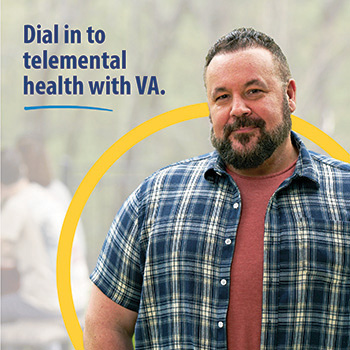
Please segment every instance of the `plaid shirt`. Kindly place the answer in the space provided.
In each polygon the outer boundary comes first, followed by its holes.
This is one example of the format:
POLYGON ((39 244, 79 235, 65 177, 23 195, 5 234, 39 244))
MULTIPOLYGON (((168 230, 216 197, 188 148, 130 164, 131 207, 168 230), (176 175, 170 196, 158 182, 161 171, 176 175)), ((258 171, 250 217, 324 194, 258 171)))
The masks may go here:
MULTIPOLYGON (((235 236, 239 221, 241 204, 239 191, 233 180, 225 171, 225 167, 217 153, 213 153, 177 163, 160 170, 145 180, 123 205, 111 227, 91 279, 106 295, 117 303, 138 313, 135 335, 136 349, 199 349, 226 349, 226 316, 229 300, 230 270, 235 244, 235 236)), ((350 165, 327 157, 308 152, 298 137, 292 132, 293 139, 299 149, 299 156, 294 174, 283 182, 269 201, 265 221, 263 292, 261 349, 313 349, 350 349, 350 165)))

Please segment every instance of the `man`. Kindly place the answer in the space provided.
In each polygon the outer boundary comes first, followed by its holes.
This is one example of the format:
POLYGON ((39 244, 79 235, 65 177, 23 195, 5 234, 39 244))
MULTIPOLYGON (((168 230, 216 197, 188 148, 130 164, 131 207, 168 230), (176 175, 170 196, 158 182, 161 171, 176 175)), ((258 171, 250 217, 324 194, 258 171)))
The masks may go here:
POLYGON ((291 76, 285 56, 271 38, 252 29, 241 28, 218 40, 206 57, 205 78, 215 152, 166 167, 146 179, 124 204, 112 225, 91 278, 95 284, 86 318, 85 339, 86 349, 131 349, 134 330, 136 349, 349 349, 350 342, 350 165, 329 158, 308 152, 298 136, 291 131, 291 113, 296 109, 296 85, 291 76))

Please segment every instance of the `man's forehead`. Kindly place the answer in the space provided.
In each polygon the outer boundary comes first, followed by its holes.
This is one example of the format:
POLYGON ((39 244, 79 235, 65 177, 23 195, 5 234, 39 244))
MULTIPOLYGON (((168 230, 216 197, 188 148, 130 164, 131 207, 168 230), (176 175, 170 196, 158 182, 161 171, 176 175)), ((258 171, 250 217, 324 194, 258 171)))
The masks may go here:
POLYGON ((271 54, 268 50, 258 47, 243 49, 231 52, 221 52, 214 56, 207 68, 206 73, 206 83, 209 77, 211 79, 217 76, 223 77, 228 76, 233 71, 238 74, 245 73, 249 74, 249 79, 248 76, 246 82, 253 80, 266 80, 261 77, 261 73, 265 76, 278 75, 278 70, 271 54))
POLYGON ((261 47, 252 47, 250 48, 246 48, 233 51, 226 51, 220 52, 214 56, 212 60, 209 64, 207 68, 208 70, 211 67, 224 64, 232 64, 240 62, 244 63, 255 64, 259 65, 260 64, 271 64, 271 66, 274 66, 274 62, 272 53, 266 49, 261 47))

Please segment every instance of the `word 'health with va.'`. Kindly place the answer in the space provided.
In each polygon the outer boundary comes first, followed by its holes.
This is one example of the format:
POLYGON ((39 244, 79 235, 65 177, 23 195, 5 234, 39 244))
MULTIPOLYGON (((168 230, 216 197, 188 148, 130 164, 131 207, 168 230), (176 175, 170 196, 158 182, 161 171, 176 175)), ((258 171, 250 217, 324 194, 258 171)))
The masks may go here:
MULTIPOLYGON (((136 90, 139 95, 164 95, 166 90, 160 90, 157 78, 156 76, 135 76, 134 85, 132 81, 127 79, 123 75, 119 77, 114 77, 106 76, 104 80, 96 81, 87 81, 88 92, 92 95, 131 95, 133 84, 136 88, 136 90)), ((56 80, 50 80, 46 82, 41 80, 35 82, 30 80, 28 76, 24 76, 24 80, 23 91, 24 95, 76 95, 83 95, 85 92, 85 86, 84 81, 80 80, 75 74, 73 77, 65 77, 61 75, 58 75, 56 80)))

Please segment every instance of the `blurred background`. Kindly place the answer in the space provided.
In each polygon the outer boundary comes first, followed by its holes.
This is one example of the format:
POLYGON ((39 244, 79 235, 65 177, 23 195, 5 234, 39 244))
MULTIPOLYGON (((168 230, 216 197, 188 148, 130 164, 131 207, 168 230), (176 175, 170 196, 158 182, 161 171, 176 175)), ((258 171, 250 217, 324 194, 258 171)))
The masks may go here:
MULTIPOLYGON (((349 28, 350 2, 345 0, 301 0, 287 1, 273 0, 229 1, 147 0, 143 1, 129 0, 98 1, 86 0, 58 1, 28 0, 2 0, 2 87, 1 91, 2 135, 2 148, 14 147, 22 135, 35 134, 45 145, 55 177, 65 184, 72 196, 92 165, 114 142, 134 127, 159 114, 179 107, 207 101, 202 79, 204 59, 208 49, 219 37, 238 27, 251 26, 272 36, 287 56, 292 73, 297 83, 297 109, 294 114, 323 130, 349 152, 350 146, 350 119, 347 114, 350 86, 350 51, 349 28), (115 76, 123 75, 131 81, 135 75, 157 76, 160 89, 165 89, 166 95, 138 95, 135 88, 132 95, 92 96, 86 91, 83 96, 51 96, 45 95, 23 96, 23 76, 28 75, 31 80, 55 80, 58 74, 66 76, 78 75, 81 80, 103 80, 106 75, 115 76), (24 70, 22 57, 25 52, 40 54, 45 49, 51 54, 100 54, 106 51, 112 55, 127 49, 127 69, 123 71, 96 70, 24 70), (54 23, 83 31, 90 26, 104 30, 107 39, 100 45, 92 45, 85 42, 76 45, 52 44, 23 44, 23 25, 28 24, 35 26, 40 23, 42 27, 52 29, 54 23), (113 112, 81 110, 24 110, 24 106, 41 105, 65 104, 95 106, 113 109, 113 112)), ((93 268, 105 236, 116 212, 126 198, 143 179, 159 168, 175 161, 212 151, 209 139, 209 123, 206 117, 168 127, 141 142, 119 159, 104 176, 90 197, 81 217, 86 241, 86 257, 89 270, 93 268)), ((315 145, 308 143, 311 148, 319 151, 315 145)))

